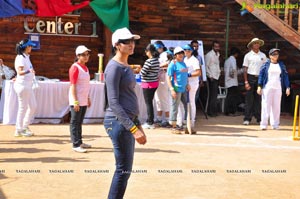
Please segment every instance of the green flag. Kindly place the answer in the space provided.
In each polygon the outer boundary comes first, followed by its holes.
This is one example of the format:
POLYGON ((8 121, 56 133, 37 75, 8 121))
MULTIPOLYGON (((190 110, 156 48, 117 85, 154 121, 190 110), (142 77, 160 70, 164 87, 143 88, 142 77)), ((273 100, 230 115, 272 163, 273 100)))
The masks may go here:
POLYGON ((125 27, 129 28, 129 23, 128 4, 128 0, 94 0, 89 4, 97 15, 109 29, 113 32, 117 29, 125 27))

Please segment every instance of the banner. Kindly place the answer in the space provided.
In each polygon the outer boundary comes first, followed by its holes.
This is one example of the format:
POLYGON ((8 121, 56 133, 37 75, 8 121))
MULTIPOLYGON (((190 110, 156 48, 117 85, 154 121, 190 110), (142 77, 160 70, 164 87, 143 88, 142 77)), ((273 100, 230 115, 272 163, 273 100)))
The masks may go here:
POLYGON ((34 11, 32 10, 27 9, 23 8, 22 4, 22 0, 0 0, 0 18, 11 17, 18 15, 27 14, 34 14, 34 11))
POLYGON ((37 7, 36 15, 42 17, 48 17, 61 16, 67 13, 81 8, 86 6, 90 3, 89 1, 85 1, 79 4, 73 5, 71 4, 71 0, 35 0, 37 7))
POLYGON ((113 32, 117 29, 125 27, 129 28, 129 23, 128 4, 128 0, 95 0, 90 3, 90 5, 94 11, 97 15, 109 29, 113 32))

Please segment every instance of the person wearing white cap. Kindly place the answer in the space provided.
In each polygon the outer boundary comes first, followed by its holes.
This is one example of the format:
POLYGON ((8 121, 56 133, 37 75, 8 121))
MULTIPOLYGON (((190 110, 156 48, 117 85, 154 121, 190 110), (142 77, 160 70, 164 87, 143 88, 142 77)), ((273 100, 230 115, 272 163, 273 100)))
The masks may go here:
POLYGON ((285 93, 288 97, 290 94, 290 84, 287 71, 285 66, 282 61, 278 61, 279 55, 280 50, 276 48, 272 48, 269 52, 269 59, 262 67, 259 74, 258 80, 258 84, 257 93, 262 96, 261 109, 261 118, 260 127, 262 130, 266 130, 268 125, 268 121, 270 117, 270 124, 273 129, 278 129, 280 122, 280 114, 282 90, 286 92, 285 93))
POLYGON ((179 46, 174 49, 174 61, 171 61, 168 67, 167 72, 168 77, 167 80, 168 85, 171 92, 172 100, 170 115, 170 121, 169 121, 172 126, 172 128, 171 132, 175 134, 181 134, 181 130, 184 130, 180 128, 176 128, 177 120, 178 108, 180 101, 181 101, 184 107, 185 114, 184 118, 186 119, 187 113, 187 95, 186 91, 191 89, 188 83, 188 69, 186 65, 183 60, 184 58, 184 50, 180 47, 179 46))
POLYGON ((107 106, 104 119, 104 126, 113 144, 115 157, 116 167, 110 188, 108 198, 111 199, 119 199, 123 198, 127 186, 127 182, 130 176, 132 168, 134 155, 135 140, 140 144, 145 144, 147 140, 138 118, 139 112, 138 100, 135 91, 136 81, 133 71, 128 63, 128 57, 134 53, 135 43, 136 40, 140 39, 139 35, 132 34, 127 28, 122 28, 116 30, 112 35, 112 43, 115 53, 112 59, 108 63, 105 69, 105 89, 107 106))
POLYGON ((243 124, 245 125, 249 125, 253 116, 255 117, 258 123, 261 121, 261 99, 260 95, 258 95, 256 91, 257 89, 257 84, 259 72, 261 67, 266 61, 266 55, 262 52, 260 51, 260 47, 264 45, 264 41, 257 38, 253 38, 248 44, 247 47, 251 50, 245 55, 243 63, 244 71, 245 90, 246 88, 245 106, 244 119, 243 124))
POLYGON ((77 62, 73 63, 69 70, 70 87, 69 92, 69 102, 71 115, 70 124, 70 131, 71 139, 73 146, 73 150, 76 152, 83 153, 87 152, 86 148, 91 148, 91 145, 83 143, 82 138, 82 125, 87 108, 90 107, 91 103, 89 96, 90 84, 89 85, 90 77, 88 68, 86 65, 89 60, 90 54, 90 49, 83 45, 79 45, 75 51, 77 62))
POLYGON ((15 59, 15 69, 17 73, 16 81, 14 83, 14 89, 16 92, 18 100, 18 109, 16 123, 16 127, 15 136, 18 137, 23 136, 28 137, 33 135, 32 131, 28 127, 31 122, 32 122, 37 106, 35 95, 32 88, 35 75, 35 71, 32 66, 32 64, 30 60, 30 56, 32 48, 35 44, 30 39, 25 39, 16 44, 16 49, 17 55, 15 59))

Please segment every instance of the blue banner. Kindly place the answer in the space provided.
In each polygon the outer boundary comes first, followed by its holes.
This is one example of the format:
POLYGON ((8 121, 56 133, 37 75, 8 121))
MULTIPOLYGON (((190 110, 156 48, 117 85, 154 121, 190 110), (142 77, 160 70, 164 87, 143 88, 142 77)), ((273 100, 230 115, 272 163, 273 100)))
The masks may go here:
POLYGON ((11 17, 18 15, 27 14, 32 14, 36 13, 34 11, 29 9, 23 8, 22 4, 22 0, 0 0, 0 18, 11 17))

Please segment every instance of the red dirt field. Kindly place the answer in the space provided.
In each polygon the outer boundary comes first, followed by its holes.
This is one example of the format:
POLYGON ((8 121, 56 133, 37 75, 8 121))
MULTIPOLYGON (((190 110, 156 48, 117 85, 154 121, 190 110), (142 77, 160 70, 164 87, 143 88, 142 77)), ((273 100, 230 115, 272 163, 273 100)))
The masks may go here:
MULTIPOLYGON (((282 117, 280 129, 261 131, 256 123, 246 126, 242 125, 242 116, 234 117, 220 116, 206 120, 202 116, 197 121, 197 135, 174 135, 167 129, 158 128, 154 130, 146 130, 148 143, 143 146, 136 144, 136 149, 133 172, 130 178, 125 197, 127 199, 300 199, 300 141, 291 141, 293 117, 289 116, 282 117)), ((114 160, 111 142, 104 129, 102 124, 83 125, 84 141, 94 147, 85 154, 76 153, 72 151, 70 141, 68 124, 54 125, 37 124, 30 127, 37 135, 29 138, 17 138, 13 136, 15 126, 8 126, 0 125, 0 199, 106 199, 114 169, 114 160)))

